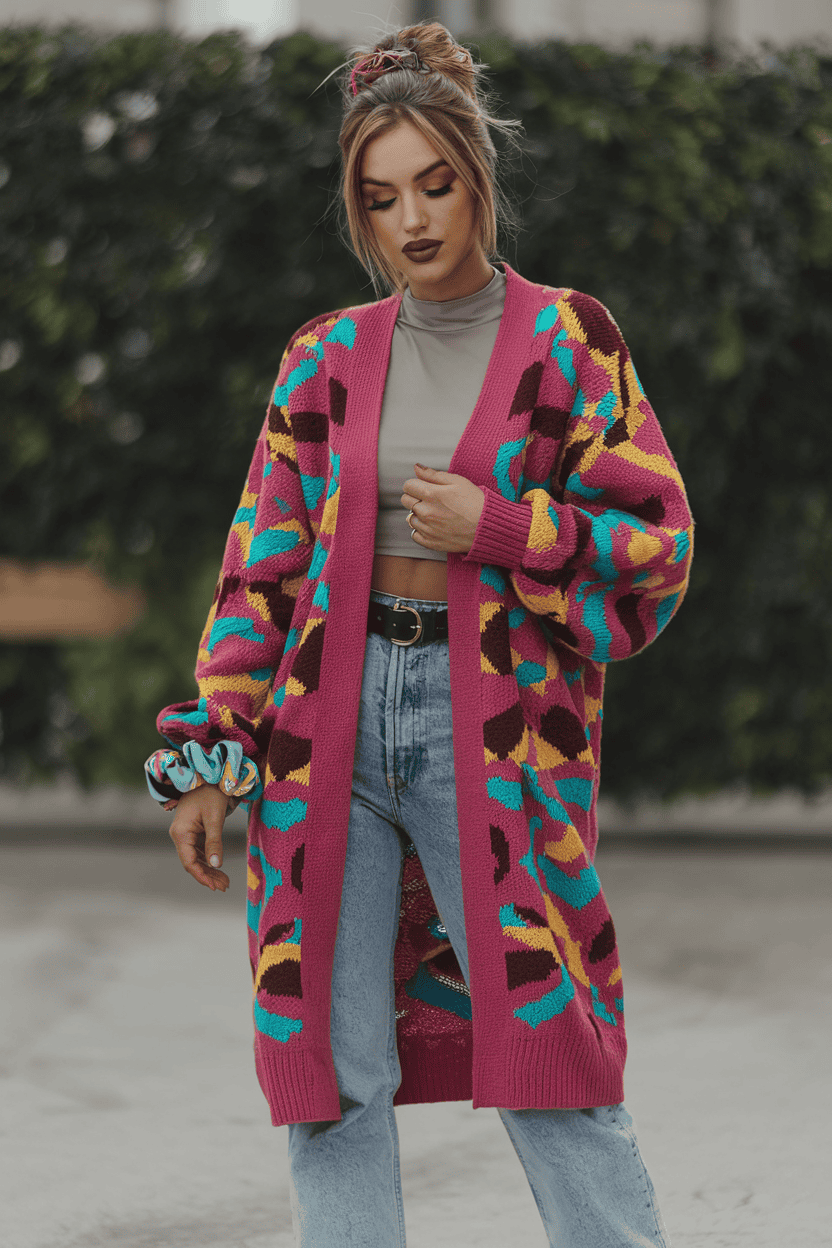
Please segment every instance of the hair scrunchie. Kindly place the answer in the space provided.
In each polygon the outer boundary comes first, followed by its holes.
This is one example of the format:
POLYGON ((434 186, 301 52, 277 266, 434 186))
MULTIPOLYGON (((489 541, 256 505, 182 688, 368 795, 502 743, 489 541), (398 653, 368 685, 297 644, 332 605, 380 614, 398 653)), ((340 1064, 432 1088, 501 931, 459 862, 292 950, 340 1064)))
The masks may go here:
POLYGON ((187 741, 182 748, 172 747, 157 750, 146 760, 144 767, 147 784, 151 796, 160 803, 178 801, 181 794, 207 784, 216 784, 226 796, 255 800, 261 793, 263 788, 256 764, 243 754, 242 746, 238 742, 226 740, 217 743, 208 753, 196 741, 187 741))
POLYGON ((386 73, 406 68, 419 72, 430 72, 414 51, 393 49, 373 52, 360 58, 353 67, 350 78, 351 95, 356 96, 363 87, 370 85, 379 77, 386 73))

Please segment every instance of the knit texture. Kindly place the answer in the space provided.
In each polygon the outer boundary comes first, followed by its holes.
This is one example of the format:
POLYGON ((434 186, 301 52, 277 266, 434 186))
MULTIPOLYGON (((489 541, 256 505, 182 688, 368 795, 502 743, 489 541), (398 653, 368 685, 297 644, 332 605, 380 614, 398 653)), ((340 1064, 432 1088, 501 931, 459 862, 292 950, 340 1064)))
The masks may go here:
MULTIPOLYGON (((473 1097, 475 1107, 587 1107, 620 1102, 626 1049, 621 975, 614 928, 593 863, 605 664, 638 652, 666 626, 686 591, 693 527, 682 482, 617 326, 605 308, 586 294, 529 283, 507 267, 506 304, 480 397, 449 466, 484 489, 487 500, 469 553, 448 555, 449 646, 460 845, 470 969, 469 1000, 416 854, 407 854, 394 972, 402 1080, 396 1103, 473 1097)), ((378 495, 376 454, 380 410, 399 295, 315 319, 296 333, 287 348, 228 543, 198 658, 199 699, 164 709, 158 727, 171 742, 236 740, 261 769, 264 793, 252 806, 249 829, 248 900, 257 1071, 275 1123, 338 1119, 341 1111, 329 1040, 330 985, 345 855, 378 495)))

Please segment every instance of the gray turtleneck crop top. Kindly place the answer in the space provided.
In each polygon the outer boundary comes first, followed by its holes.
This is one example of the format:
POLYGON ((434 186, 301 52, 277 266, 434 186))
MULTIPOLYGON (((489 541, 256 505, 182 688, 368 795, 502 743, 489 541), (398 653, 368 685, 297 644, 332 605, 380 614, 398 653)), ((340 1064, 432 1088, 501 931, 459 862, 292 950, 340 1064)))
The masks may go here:
POLYGON ((415 477, 415 461, 447 472, 454 451, 477 402, 496 337, 504 305, 506 281, 504 273, 495 269, 491 282, 476 294, 447 302, 419 301, 406 289, 394 329, 389 367, 384 391, 378 442, 379 506, 375 538, 375 553, 446 561, 448 554, 423 547, 412 540, 401 498, 405 479, 415 477))

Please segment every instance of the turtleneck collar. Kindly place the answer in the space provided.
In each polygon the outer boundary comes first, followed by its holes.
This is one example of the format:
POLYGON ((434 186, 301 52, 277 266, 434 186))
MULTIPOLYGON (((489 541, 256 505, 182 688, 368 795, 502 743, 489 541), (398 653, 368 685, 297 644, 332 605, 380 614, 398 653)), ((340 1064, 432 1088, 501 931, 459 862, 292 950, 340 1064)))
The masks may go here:
POLYGON ((493 274, 491 281, 479 291, 471 295, 449 301, 428 301, 415 298, 408 287, 404 292, 398 316, 398 322, 414 328, 444 332, 464 330, 500 319, 505 301, 506 275, 492 266, 493 274))

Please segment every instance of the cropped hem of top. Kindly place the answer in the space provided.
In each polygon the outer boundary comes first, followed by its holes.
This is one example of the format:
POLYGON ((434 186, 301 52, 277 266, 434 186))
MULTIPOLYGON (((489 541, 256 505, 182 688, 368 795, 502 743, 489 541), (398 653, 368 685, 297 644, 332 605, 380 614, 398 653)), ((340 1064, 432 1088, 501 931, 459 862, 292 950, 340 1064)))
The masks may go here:
POLYGON ((404 292, 394 326, 389 364, 380 418, 377 453, 379 496, 374 549, 376 554, 447 561, 447 553, 422 547, 415 550, 401 498, 405 480, 414 476, 416 461, 447 472, 456 448, 477 404, 499 329, 505 300, 506 275, 495 268, 490 282, 479 291, 459 299, 439 302, 416 299, 408 289, 404 292))

